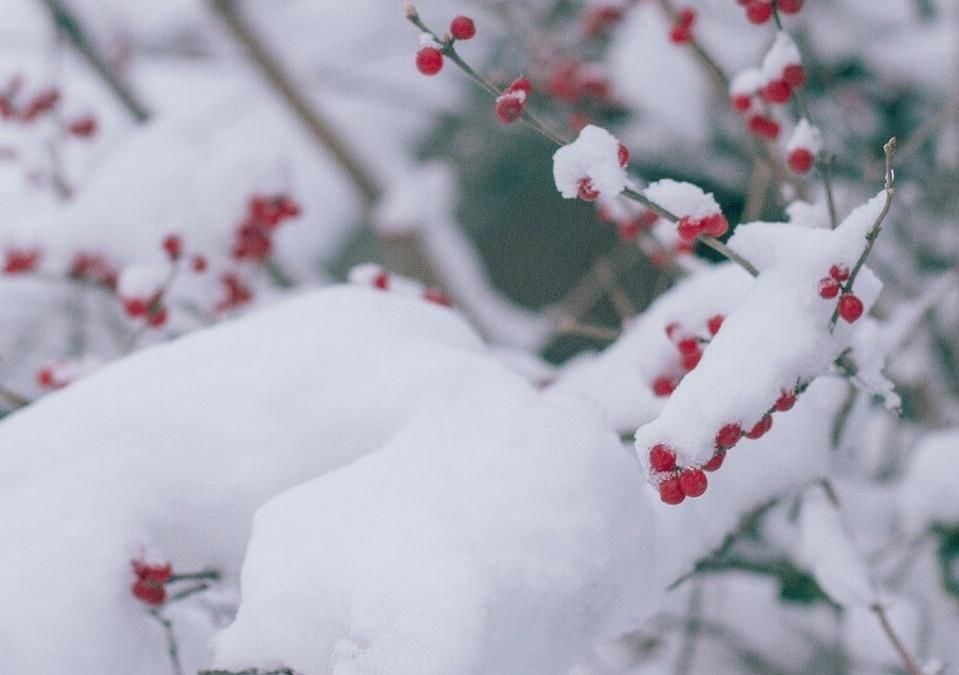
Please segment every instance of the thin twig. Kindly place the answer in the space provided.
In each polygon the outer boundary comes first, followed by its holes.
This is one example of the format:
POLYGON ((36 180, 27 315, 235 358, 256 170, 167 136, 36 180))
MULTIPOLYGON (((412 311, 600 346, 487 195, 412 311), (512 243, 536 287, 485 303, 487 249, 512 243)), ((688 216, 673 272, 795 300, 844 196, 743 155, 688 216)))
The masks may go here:
MULTIPOLYGON (((848 280, 842 289, 846 293, 850 292, 859 273, 870 254, 876 240, 881 232, 881 226, 890 209, 895 191, 894 184, 894 174, 892 163, 896 148, 896 138, 892 137, 883 147, 885 156, 885 201, 882 209, 872 227, 866 236, 867 243, 865 248, 852 269, 848 280)), ((834 330, 839 314, 838 303, 830 321, 830 331, 834 330)))
POLYGON ((911 675, 923 675, 922 671, 904 645, 888 619, 887 613, 884 607, 879 604, 871 606, 872 611, 876 614, 884 632, 898 654, 907 672, 911 675))
POLYGON ((100 77, 123 105, 137 123, 148 121, 149 112, 132 91, 117 75, 103 56, 95 47, 73 13, 59 0, 41 0, 50 12, 58 31, 64 35, 100 77))
POLYGON ((557 330, 558 333, 570 335, 575 335, 599 341, 612 342, 619 338, 620 332, 614 329, 601 326, 582 323, 570 317, 563 316, 560 320, 557 330))
POLYGON ((157 609, 150 609, 150 614, 162 627, 166 636, 168 654, 174 675, 185 675, 180 661, 177 642, 173 629, 172 622, 167 618, 157 609))

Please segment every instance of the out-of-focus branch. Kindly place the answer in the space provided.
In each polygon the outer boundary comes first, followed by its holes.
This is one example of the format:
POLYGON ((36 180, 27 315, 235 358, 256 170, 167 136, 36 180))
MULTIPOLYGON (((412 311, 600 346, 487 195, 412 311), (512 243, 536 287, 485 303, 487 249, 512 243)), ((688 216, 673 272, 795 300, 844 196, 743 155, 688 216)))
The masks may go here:
POLYGON ((138 124, 147 121, 151 114, 128 86, 122 81, 92 42, 74 14, 59 0, 40 0, 50 12, 57 29, 83 57, 108 87, 138 124))
POLYGON ((251 26, 239 13, 235 0, 210 0, 211 8, 221 19, 232 36, 247 49, 250 58, 270 84, 302 121, 321 145, 332 155, 334 159, 347 174, 367 204, 371 205, 377 201, 381 193, 381 188, 372 174, 360 161, 334 129, 314 108, 293 82, 291 77, 266 46, 251 26))

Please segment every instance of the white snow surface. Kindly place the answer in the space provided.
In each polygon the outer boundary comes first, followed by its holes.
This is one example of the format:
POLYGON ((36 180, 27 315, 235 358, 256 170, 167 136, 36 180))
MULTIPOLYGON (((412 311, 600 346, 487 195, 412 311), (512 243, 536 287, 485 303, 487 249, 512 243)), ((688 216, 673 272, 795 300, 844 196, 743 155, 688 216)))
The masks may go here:
POLYGON ((679 217, 687 216, 698 219, 721 212, 720 206, 711 193, 707 193, 694 184, 670 179, 663 179, 650 184, 644 191, 645 197, 679 217))
POLYGON ((799 148, 804 148, 810 151, 814 156, 818 154, 822 147, 822 135, 819 129, 811 124, 806 118, 802 118, 796 126, 787 143, 787 153, 799 148))
POLYGON ((909 532, 918 532, 935 523, 947 524, 959 522, 959 492, 955 487, 956 478, 959 474, 959 429, 952 428, 931 433, 921 439, 915 449, 911 464, 900 488, 900 498, 904 524, 909 532))
POLYGON ((589 178, 597 190, 603 195, 609 196, 618 194, 630 184, 626 170, 619 163, 618 154, 620 141, 605 129, 592 125, 587 125, 580 132, 576 140, 558 149, 553 155, 553 173, 556 187, 563 197, 569 199, 577 198, 579 181, 584 178, 589 178))
POLYGON ((786 67, 793 65, 801 65, 802 61, 798 47, 786 31, 779 31, 776 35, 774 42, 764 57, 761 69, 764 83, 781 79, 786 67))

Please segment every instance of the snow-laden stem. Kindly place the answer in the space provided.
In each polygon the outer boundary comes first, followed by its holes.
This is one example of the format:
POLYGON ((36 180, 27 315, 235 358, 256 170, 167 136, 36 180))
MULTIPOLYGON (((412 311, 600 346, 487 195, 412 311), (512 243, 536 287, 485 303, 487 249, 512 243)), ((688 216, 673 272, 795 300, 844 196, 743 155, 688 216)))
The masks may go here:
POLYGON ((879 604, 871 606, 871 610, 876 614, 878 619, 885 634, 895 649, 900 658, 905 669, 910 675, 924 675, 920 667, 919 667, 902 642, 888 618, 885 608, 879 604))
MULTIPOLYGON (((852 291, 856 279, 870 254, 876 240, 881 232, 882 225, 890 209, 895 191, 894 186, 894 172, 892 166, 893 157, 895 153, 897 140, 893 136, 883 147, 885 158, 885 201, 882 209, 871 229, 866 236, 867 245, 851 270, 849 278, 842 290, 847 293, 852 291)), ((839 314, 838 304, 830 320, 830 331, 834 330, 839 314)))
POLYGON ((181 664, 179 656, 178 646, 174 632, 172 622, 167 618, 157 609, 151 609, 150 614, 163 628, 167 644, 167 649, 172 671, 176 675, 184 675, 184 671, 181 664))
MULTIPOLYGON (((459 56, 454 47, 454 40, 450 38, 442 39, 423 22, 414 5, 407 3, 405 10, 407 20, 419 29, 432 37, 442 52, 472 79, 491 94, 497 97, 502 94, 501 90, 480 75, 459 56)), ((753 276, 758 276, 758 272, 754 266, 720 241, 712 237, 706 236, 701 238, 703 243, 740 266, 753 276)), ((623 195, 643 205, 662 217, 672 222, 678 222, 679 218, 641 193, 629 188, 623 191, 623 195)), ((559 145, 566 145, 569 141, 551 130, 528 111, 524 110, 522 119, 532 128, 551 141, 559 145)), ((214 2, 225 2, 229 0, 214 0, 214 2)))

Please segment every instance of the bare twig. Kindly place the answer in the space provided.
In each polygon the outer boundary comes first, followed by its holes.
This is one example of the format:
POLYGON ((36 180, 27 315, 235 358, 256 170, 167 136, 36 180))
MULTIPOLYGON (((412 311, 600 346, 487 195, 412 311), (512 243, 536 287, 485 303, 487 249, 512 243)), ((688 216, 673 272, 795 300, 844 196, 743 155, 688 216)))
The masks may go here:
POLYGON ((167 649, 172 671, 176 675, 184 675, 184 671, 179 657, 178 646, 174 632, 172 622, 167 618, 157 609, 152 609, 148 612, 163 628, 167 643, 167 649))
POLYGON ((64 35, 115 95, 136 122, 141 123, 149 119, 149 112, 132 91, 118 76, 90 40, 74 14, 59 0, 40 0, 48 9, 59 32, 64 35))
POLYGON ((560 321, 556 331, 562 334, 575 335, 599 341, 612 342, 619 338, 620 332, 614 329, 601 326, 582 323, 571 317, 563 316, 560 321))
POLYGON ((923 672, 909 653, 891 624, 886 611, 882 605, 876 604, 871 607, 872 611, 876 614, 884 632, 899 656, 906 671, 911 675, 923 675, 923 672))
MULTIPOLYGON (((894 174, 892 163, 896 148, 896 138, 892 137, 883 147, 885 156, 885 201, 882 209, 872 227, 866 236, 867 245, 852 269, 848 280, 843 287, 844 292, 852 291, 855 280, 870 254, 876 240, 881 232, 881 226, 890 209, 895 191, 894 186, 894 174)), ((839 314, 838 303, 830 321, 830 330, 834 330, 839 314)))

